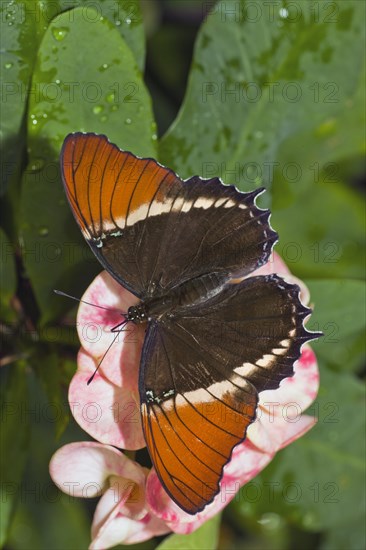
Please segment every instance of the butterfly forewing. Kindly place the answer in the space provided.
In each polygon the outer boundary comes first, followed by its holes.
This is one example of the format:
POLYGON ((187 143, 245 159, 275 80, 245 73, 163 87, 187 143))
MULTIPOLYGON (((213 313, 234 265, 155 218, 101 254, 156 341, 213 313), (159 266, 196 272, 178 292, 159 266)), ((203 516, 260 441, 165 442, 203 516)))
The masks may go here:
POLYGON ((277 236, 268 223, 269 211, 258 209, 253 202, 260 191, 249 193, 241 193, 232 186, 226 186, 217 179, 205 180, 195 177, 183 182, 176 174, 151 159, 140 159, 129 152, 122 152, 105 137, 92 134, 72 134, 66 138, 62 153, 62 171, 65 188, 73 211, 86 239, 101 262, 116 279, 137 295, 144 298, 160 294, 184 281, 214 271, 227 273, 228 279, 232 274, 245 275, 266 262, 277 236))

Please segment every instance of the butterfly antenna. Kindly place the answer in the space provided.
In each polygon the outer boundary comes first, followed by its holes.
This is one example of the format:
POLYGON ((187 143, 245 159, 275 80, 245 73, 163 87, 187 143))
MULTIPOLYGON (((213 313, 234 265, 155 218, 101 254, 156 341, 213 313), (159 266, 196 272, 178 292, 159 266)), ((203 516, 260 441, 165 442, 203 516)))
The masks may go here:
POLYGON ((122 328, 117 332, 116 333, 112 341, 103 355, 96 368, 94 372, 89 379, 88 378, 87 385, 91 383, 95 376, 104 359, 114 343, 115 343, 116 339, 118 338, 119 332, 123 331, 123 328, 128 321, 127 320, 120 324, 122 328))
POLYGON ((58 295, 63 296, 88 305, 101 309, 108 311, 125 315, 125 313, 121 313, 121 311, 114 309, 105 307, 95 304, 89 302, 84 300, 68 294, 62 291, 55 289, 54 288, 54 293, 58 295))

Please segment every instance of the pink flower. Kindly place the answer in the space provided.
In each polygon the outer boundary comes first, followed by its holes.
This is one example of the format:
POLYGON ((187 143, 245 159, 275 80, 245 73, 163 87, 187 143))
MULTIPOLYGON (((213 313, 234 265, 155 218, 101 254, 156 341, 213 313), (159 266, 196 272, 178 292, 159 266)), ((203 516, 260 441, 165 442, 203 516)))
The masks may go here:
POLYGON ((90 546, 90 550, 97 550, 114 546, 122 541, 128 544, 144 541, 154 536, 168 533, 169 529, 165 523, 150 512, 145 497, 145 487, 148 470, 128 458, 122 453, 113 447, 98 443, 90 442, 66 444, 54 454, 50 464, 50 473, 53 480, 60 489, 72 496, 88 498, 101 496, 95 512, 92 527, 92 542, 90 546))
MULTIPOLYGON (((265 391, 260 394, 257 418, 248 430, 246 440, 234 449, 231 461, 225 466, 219 495, 203 511, 194 516, 185 513, 172 501, 163 488, 154 470, 134 481, 139 487, 140 506, 129 507, 130 497, 121 489, 121 499, 116 503, 111 500, 111 480, 119 476, 124 480, 128 478, 122 469, 131 461, 131 471, 142 468, 108 445, 134 451, 145 446, 140 419, 138 385, 139 360, 144 337, 144 327, 130 323, 126 331, 119 333, 116 341, 106 355, 96 377, 88 387, 86 383, 116 335, 110 332, 111 328, 122 322, 123 318, 119 312, 124 312, 138 300, 106 272, 102 272, 88 288, 83 300, 115 311, 102 310, 81 302, 79 309, 77 324, 82 347, 78 357, 78 368, 70 384, 69 399, 72 413, 82 428, 101 443, 80 443, 66 446, 57 452, 51 463, 51 475, 61 489, 65 491, 66 470, 61 466, 75 455, 87 455, 86 450, 103 455, 104 451, 120 461, 120 473, 107 474, 109 470, 104 459, 94 462, 95 468, 90 470, 90 481, 104 479, 103 494, 95 514, 92 531, 93 540, 91 548, 109 547, 118 543, 135 542, 169 530, 180 533, 192 532, 232 500, 240 487, 255 477, 272 459, 276 452, 307 432, 315 423, 315 418, 302 414, 317 395, 319 380, 316 356, 308 345, 304 346, 301 357, 294 365, 294 377, 283 380, 278 389, 265 391), (142 538, 136 539, 137 525, 142 538)), ((301 290, 301 299, 305 305, 309 299, 308 290, 302 282, 292 276, 284 263, 276 253, 270 261, 250 276, 277 273, 289 282, 298 284, 301 290)), ((76 483, 83 474, 77 467, 72 478, 76 483)))

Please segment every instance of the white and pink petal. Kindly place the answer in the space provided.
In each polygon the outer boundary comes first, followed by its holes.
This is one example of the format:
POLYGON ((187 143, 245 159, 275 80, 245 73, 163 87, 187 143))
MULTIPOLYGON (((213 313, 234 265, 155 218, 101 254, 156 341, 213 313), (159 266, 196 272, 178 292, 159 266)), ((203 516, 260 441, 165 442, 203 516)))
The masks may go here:
POLYGON ((139 401, 138 394, 115 385, 98 372, 89 385, 88 381, 96 366, 95 360, 81 350, 78 361, 82 366, 73 377, 70 384, 68 397, 71 411, 75 419, 82 428, 99 442, 125 449, 136 450, 145 446, 141 423, 139 401))
POLYGON ((127 458, 123 453, 112 447, 94 442, 75 442, 66 445, 57 450, 53 456, 50 463, 50 474, 55 484, 64 492, 72 496, 78 497, 89 498, 101 495, 109 485, 109 480, 110 476, 121 476, 129 478, 139 482, 144 478, 144 474, 141 474, 142 468, 136 463, 127 458))

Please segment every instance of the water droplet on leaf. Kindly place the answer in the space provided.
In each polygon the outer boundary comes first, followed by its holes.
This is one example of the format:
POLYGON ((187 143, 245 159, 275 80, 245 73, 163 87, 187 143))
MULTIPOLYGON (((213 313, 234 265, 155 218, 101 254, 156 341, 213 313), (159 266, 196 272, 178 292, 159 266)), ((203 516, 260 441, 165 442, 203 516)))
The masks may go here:
POLYGON ((69 31, 69 28, 67 27, 53 27, 52 29, 52 33, 54 37, 57 41, 61 41, 65 38, 69 31))
POLYGON ((44 226, 42 226, 39 230, 39 232, 38 230, 39 235, 44 237, 48 235, 49 234, 49 230, 48 227, 44 226))
POLYGON ((105 98, 108 103, 113 103, 115 100, 115 94, 116 93, 112 92, 108 94, 107 94, 105 98))
POLYGON ((30 168, 33 172, 37 172, 41 170, 44 166, 45 164, 45 160, 42 158, 37 158, 32 161, 30 168))

